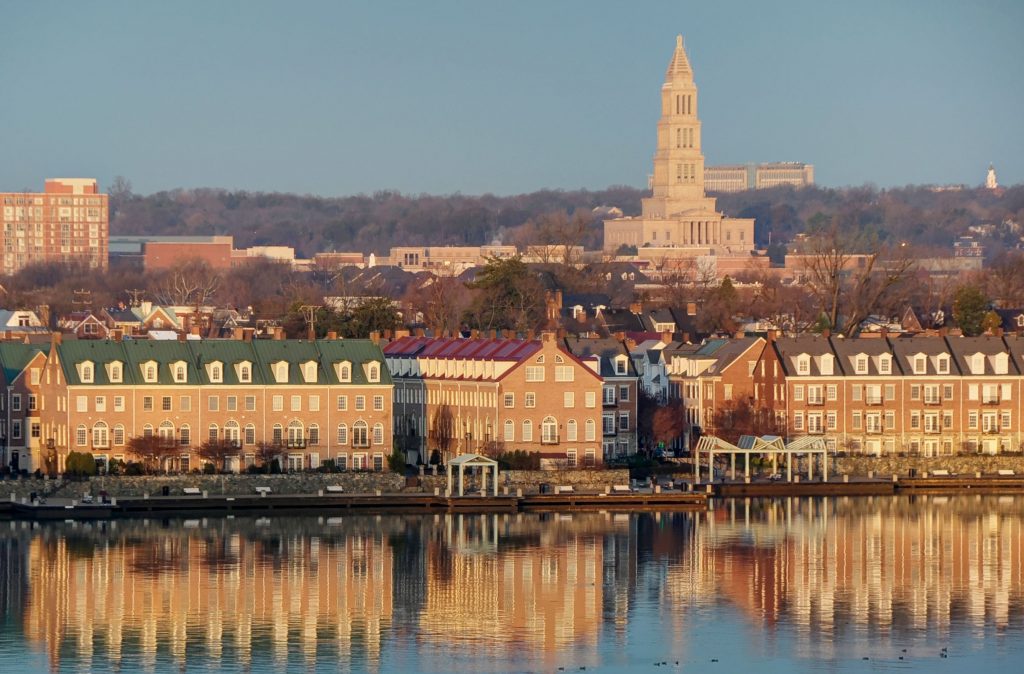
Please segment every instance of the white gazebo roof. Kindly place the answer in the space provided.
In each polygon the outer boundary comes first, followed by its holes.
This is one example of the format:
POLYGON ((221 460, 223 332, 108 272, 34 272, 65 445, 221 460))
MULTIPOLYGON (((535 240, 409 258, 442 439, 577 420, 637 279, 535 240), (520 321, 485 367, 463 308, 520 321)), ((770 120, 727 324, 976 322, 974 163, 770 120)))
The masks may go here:
POLYGON ((477 454, 463 454, 449 461, 449 465, 456 466, 495 466, 499 464, 496 460, 477 454))

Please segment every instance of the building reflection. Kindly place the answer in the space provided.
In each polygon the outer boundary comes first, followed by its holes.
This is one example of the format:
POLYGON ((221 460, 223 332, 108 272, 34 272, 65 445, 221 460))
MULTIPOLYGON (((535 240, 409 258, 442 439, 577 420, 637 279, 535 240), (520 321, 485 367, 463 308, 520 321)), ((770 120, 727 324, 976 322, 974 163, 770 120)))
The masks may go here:
POLYGON ((681 660, 691 656, 692 629, 720 611, 736 613, 770 643, 781 629, 799 657, 833 657, 842 643, 859 639, 878 649, 893 648, 907 634, 1017 629, 1024 610, 1022 498, 974 496, 858 499, 734 500, 705 513, 613 513, 452 515, 115 522, 104 524, 12 525, 0 542, 0 624, 9 625, 0 644, 23 643, 46 656, 52 669, 182 669, 197 663, 229 663, 244 670, 338 668, 378 671, 389 659, 439 671, 476 671, 485 662, 513 661, 518 669, 600 665, 628 646, 638 624, 665 633, 665 654, 681 660))

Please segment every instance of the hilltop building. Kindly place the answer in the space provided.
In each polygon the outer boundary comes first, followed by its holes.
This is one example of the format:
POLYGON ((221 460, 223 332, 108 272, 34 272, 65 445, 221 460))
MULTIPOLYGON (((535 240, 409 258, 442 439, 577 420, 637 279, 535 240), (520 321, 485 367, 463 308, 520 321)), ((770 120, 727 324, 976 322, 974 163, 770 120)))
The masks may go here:
POLYGON ((653 165, 652 196, 642 201, 641 216, 606 220, 604 224, 604 252, 613 253, 622 246, 665 248, 666 257, 713 255, 748 255, 753 251, 754 220, 728 218, 716 210, 716 199, 706 196, 704 158, 701 147, 701 124, 697 112, 697 89, 682 39, 679 35, 661 92, 662 113, 658 123, 657 146, 653 165))
POLYGON ((766 189, 781 186, 789 186, 800 188, 814 185, 814 165, 797 162, 774 162, 757 164, 712 166, 705 167, 705 189, 709 192, 737 192, 752 189, 766 189))
POLYGON ((3 208, 0 235, 0 274, 14 274, 28 265, 47 262, 81 262, 92 268, 106 270, 108 262, 109 212, 107 195, 99 192, 97 181, 93 179, 69 178, 46 179, 43 193, 15 192, 0 193, 3 208))
POLYGON ((990 163, 987 174, 985 184, 986 189, 995 190, 999 187, 994 166, 990 163))

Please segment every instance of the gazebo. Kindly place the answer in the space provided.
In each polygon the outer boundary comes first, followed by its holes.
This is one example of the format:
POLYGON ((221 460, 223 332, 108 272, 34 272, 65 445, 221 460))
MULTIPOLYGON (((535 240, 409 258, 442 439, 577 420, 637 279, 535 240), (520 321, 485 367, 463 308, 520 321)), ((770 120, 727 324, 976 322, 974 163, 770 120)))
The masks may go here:
POLYGON ((453 468, 458 468, 458 496, 464 496, 464 476, 466 468, 484 468, 481 472, 482 488, 482 494, 487 495, 487 469, 493 469, 493 495, 498 496, 498 485, 499 465, 497 461, 478 454, 463 454, 449 461, 447 465, 447 491, 448 495, 453 495, 453 468))
POLYGON ((824 481, 828 481, 828 467, 827 446, 822 438, 814 436, 802 436, 787 443, 779 436, 757 436, 745 435, 740 438, 738 446, 714 436, 704 436, 699 439, 694 452, 695 478, 700 481, 702 469, 702 453, 708 457, 708 482, 714 481, 714 462, 716 454, 729 456, 732 480, 736 477, 736 455, 742 455, 744 459, 744 477, 750 479, 750 455, 770 455, 774 458, 780 455, 786 456, 787 481, 792 481, 792 458, 802 454, 808 454, 808 479, 813 480, 815 457, 820 454, 824 481))

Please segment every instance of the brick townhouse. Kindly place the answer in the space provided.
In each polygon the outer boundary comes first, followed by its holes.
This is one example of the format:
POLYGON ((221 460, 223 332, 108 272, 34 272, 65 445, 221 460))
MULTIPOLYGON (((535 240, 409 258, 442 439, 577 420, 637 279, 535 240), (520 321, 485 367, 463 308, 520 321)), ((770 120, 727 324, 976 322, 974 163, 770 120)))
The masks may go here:
POLYGON ((628 342, 610 338, 593 338, 565 337, 566 348, 600 375, 603 381, 602 392, 602 455, 605 460, 630 456, 636 453, 638 446, 638 393, 641 379, 628 349, 628 342))
POLYGON ((39 414, 41 439, 61 470, 68 451, 90 451, 101 463, 113 458, 131 459, 126 446, 131 437, 156 435, 174 443, 177 449, 167 467, 184 471, 201 465, 195 451, 205 440, 225 440, 237 444, 239 454, 227 465, 237 470, 256 461, 256 444, 271 443, 279 448, 278 460, 289 469, 315 468, 329 458, 345 468, 382 470, 392 447, 391 379, 378 346, 367 340, 156 341, 152 340, 99 340, 54 342, 41 373, 39 414))
POLYGON ((1021 415, 1024 356, 1021 337, 914 336, 849 339, 814 336, 771 338, 754 371, 755 395, 784 416, 788 435, 821 434, 830 450, 877 455, 897 453, 932 456, 958 453, 1022 452, 1021 415))
POLYGON ((452 339, 407 336, 385 345, 384 353, 395 384, 394 425, 406 440, 407 460, 411 460, 414 452, 427 461, 436 449, 442 462, 467 451, 493 454, 516 450, 539 453, 543 467, 593 465, 601 461, 602 381, 599 373, 567 350, 553 333, 544 333, 540 339, 452 339))
POLYGON ((0 342, 0 385, 4 394, 0 397, 0 441, 4 450, 0 454, 0 466, 8 466, 15 470, 35 470, 39 465, 41 431, 39 417, 41 402, 39 390, 42 370, 45 365, 49 343, 28 344, 19 342, 0 342))

